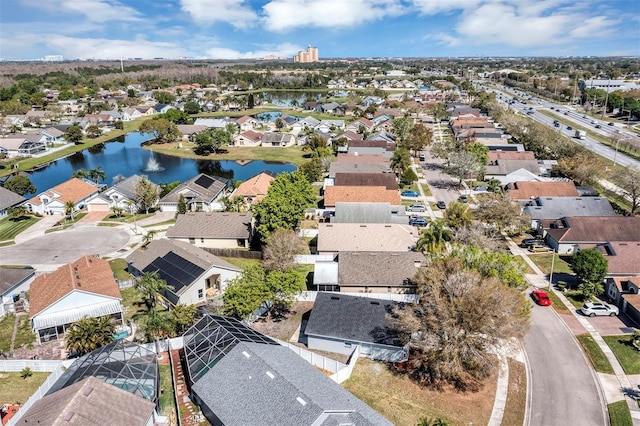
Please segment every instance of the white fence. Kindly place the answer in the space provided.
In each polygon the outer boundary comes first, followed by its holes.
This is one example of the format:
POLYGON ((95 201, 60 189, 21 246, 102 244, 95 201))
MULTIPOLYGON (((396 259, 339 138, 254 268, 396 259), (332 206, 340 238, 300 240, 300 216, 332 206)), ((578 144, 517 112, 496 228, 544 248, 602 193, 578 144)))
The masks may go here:
MULTIPOLYGON (((393 301, 409 303, 418 301, 418 296, 414 294, 381 293, 337 292, 325 292, 328 293, 332 293, 338 295, 343 295, 364 297, 382 300, 391 300, 393 301)), ((296 301, 315 301, 316 297, 319 292, 315 291, 308 291, 298 294, 295 298, 296 301)))
POLYGON ((333 255, 294 255, 294 261, 299 264, 314 264, 319 261, 333 261, 334 257, 333 255))
POLYGON ((316 229, 310 229, 306 228, 304 229, 299 229, 297 232, 298 236, 305 238, 313 238, 317 236, 318 234, 318 230, 316 229))
POLYGON ((59 360, 0 360, 0 371, 9 372, 19 372, 28 367, 32 372, 53 372, 61 366, 63 365, 63 361, 59 360))
MULTIPOLYGON (((54 369, 44 382, 20 408, 16 414, 8 421, 7 426, 12 426, 17 424, 21 418, 29 409, 33 404, 43 397, 60 377, 66 369, 61 361, 51 361, 58 363, 58 367, 54 369)), ((38 362, 43 363, 43 368, 51 363, 44 361, 39 361, 25 360, 25 362, 38 362)), ((32 371, 48 371, 46 370, 36 370, 32 367, 32 371)))
POLYGON ((346 367, 341 369, 329 377, 340 384, 349 378, 351 375, 359 357, 360 351, 360 346, 356 344, 356 347, 350 358, 350 359, 346 367))

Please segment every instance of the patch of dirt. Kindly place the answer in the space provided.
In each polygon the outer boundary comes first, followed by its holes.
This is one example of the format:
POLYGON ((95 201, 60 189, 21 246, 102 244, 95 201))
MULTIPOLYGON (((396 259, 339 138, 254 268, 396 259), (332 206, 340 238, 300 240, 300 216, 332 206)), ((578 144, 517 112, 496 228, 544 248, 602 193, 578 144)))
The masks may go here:
POLYGON ((313 302, 296 302, 287 310, 265 315, 257 319, 252 325, 254 329, 268 336, 282 340, 289 341, 301 324, 302 316, 313 308, 313 302))
POLYGON ((35 345, 32 350, 26 345, 15 349, 9 353, 9 359, 27 359, 50 360, 55 360, 66 359, 66 352, 64 349, 64 345, 63 341, 55 341, 53 342, 45 343, 41 345, 35 345))
POLYGON ((525 364, 510 358, 508 359, 509 371, 509 379, 508 394, 502 424, 507 425, 523 424, 524 420, 526 405, 527 380, 526 375, 525 364))

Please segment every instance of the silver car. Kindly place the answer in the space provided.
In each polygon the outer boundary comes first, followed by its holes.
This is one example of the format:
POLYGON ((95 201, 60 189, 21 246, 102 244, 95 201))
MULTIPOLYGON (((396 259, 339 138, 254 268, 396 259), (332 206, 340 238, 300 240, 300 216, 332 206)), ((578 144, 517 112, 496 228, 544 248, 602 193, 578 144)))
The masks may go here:
POLYGON ((413 204, 409 206, 408 206, 406 210, 410 212, 425 212, 425 206, 421 204, 413 204))
POLYGON ((597 316, 616 316, 620 313, 618 307, 604 303, 600 302, 588 302, 583 305, 580 309, 581 313, 586 316, 592 317, 597 316))

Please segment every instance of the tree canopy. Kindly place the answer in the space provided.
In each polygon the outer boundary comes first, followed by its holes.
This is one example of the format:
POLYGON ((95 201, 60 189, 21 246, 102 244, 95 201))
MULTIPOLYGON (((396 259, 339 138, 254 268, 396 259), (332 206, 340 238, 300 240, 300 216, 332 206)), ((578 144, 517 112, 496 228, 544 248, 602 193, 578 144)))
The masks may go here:
POLYGON ((605 256, 597 249, 584 249, 577 252, 572 258, 571 267, 580 282, 578 289, 584 297, 589 299, 600 294, 604 291, 603 285, 603 281, 608 271, 608 262, 605 256))
POLYGON ((22 196, 31 193, 36 193, 37 189, 29 178, 29 177, 22 175, 14 175, 5 181, 4 188, 22 196))
POLYGON ((161 192, 160 188, 150 181, 144 176, 142 176, 137 183, 134 190, 135 192, 136 201, 139 207, 147 213, 148 213, 150 208, 154 207, 158 201, 161 192))
POLYGON ((285 229, 278 229, 269 236, 263 249, 264 268, 268 271, 276 270, 279 271, 285 271, 292 268, 296 265, 294 258, 295 255, 308 253, 308 246, 304 239, 298 236, 293 230, 285 229))
POLYGON ((195 138, 195 142, 196 146, 195 151, 199 154, 204 155, 217 152, 221 146, 229 146, 232 142, 232 135, 227 130, 218 128, 212 128, 198 134, 195 138))
POLYGON ((153 135, 154 139, 153 139, 155 143, 173 142, 180 138, 182 135, 175 124, 164 118, 160 118, 156 119, 145 120, 140 126, 138 130, 141 134, 148 134, 153 135))
POLYGON ((81 356, 106 345, 114 341, 115 327, 113 321, 109 316, 95 318, 91 317, 86 317, 71 324, 65 335, 65 343, 67 351, 73 356, 81 356))
POLYGON ((76 144, 81 142, 83 138, 83 132, 81 127, 77 125, 70 125, 65 132, 65 133, 64 137, 66 141, 75 143, 76 144))

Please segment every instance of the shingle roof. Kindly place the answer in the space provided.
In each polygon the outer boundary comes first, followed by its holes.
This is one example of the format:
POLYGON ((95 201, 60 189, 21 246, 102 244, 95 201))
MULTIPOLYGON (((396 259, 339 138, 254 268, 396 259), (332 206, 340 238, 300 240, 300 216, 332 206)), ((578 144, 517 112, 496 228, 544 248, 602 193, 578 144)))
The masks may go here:
POLYGON ((233 424, 250 426, 267 425, 295 426, 316 424, 323 425, 351 424, 358 425, 391 425, 383 417, 285 346, 243 342, 238 344, 192 387, 194 392, 223 424, 233 424))
POLYGON ((328 186, 325 190, 324 199, 325 207, 334 206, 338 202, 377 202, 388 203, 394 205, 402 205, 401 198, 397 190, 390 190, 382 186, 328 186))
POLYGON ((335 206, 335 215, 330 222, 335 223, 388 223, 407 224, 409 219, 406 214, 405 207, 400 205, 392 205, 388 203, 337 202, 335 206))
POLYGON ((640 242, 611 242, 607 244, 611 247, 611 253, 607 252, 607 250, 602 250, 608 262, 608 273, 617 275, 624 274, 640 274, 640 242))
POLYGON ((418 270, 418 266, 424 266, 425 258, 421 252, 342 252, 338 255, 339 271, 339 285, 391 286, 397 286, 410 285, 412 279, 418 270))
POLYGON ((507 185, 507 188, 509 195, 512 199, 517 199, 522 200, 534 198, 541 196, 552 197, 576 197, 579 195, 573 182, 550 182, 528 181, 518 181, 507 185))
POLYGON ((574 242, 578 243, 583 242, 640 242, 640 217, 635 217, 617 216, 611 217, 587 216, 585 217, 574 216, 563 218, 557 222, 562 224, 562 227, 552 227, 546 231, 556 240, 562 242, 574 242))
POLYGON ((252 203, 256 203, 265 197, 270 186, 275 177, 270 173, 262 172, 257 175, 241 183, 236 189, 233 194, 233 196, 252 197, 252 203))
POLYGON ((488 158, 491 163, 498 160, 535 160, 535 154, 530 151, 488 151, 488 158))
POLYGON ((33 205, 37 205, 41 204, 41 196, 47 196, 51 199, 55 199, 63 203, 70 201, 76 203, 88 197, 93 194, 98 193, 98 188, 92 184, 77 178, 73 178, 48 190, 29 200, 33 205))
POLYGON ((30 305, 29 316, 33 317, 72 291, 77 290, 122 299, 121 294, 108 261, 91 256, 85 256, 75 261, 62 266, 53 272, 37 276, 30 286, 30 305))
POLYGON ((154 403, 143 398, 132 394, 115 386, 104 382, 96 377, 90 376, 83 380, 44 397, 31 406, 16 424, 24 425, 40 424, 44 425, 59 426, 87 425, 106 426, 116 425, 145 426, 151 417, 155 407, 154 403))
POLYGON ((169 228, 166 234, 168 238, 190 238, 233 239, 246 239, 250 238, 252 225, 252 213, 218 212, 195 212, 178 215, 175 224, 169 228))
POLYGON ((524 169, 536 174, 540 174, 541 170, 537 160, 513 160, 499 159, 493 164, 485 165, 485 175, 506 175, 520 169, 524 169))
POLYGON ((0 267, 0 294, 2 294, 11 288, 31 275, 35 275, 35 269, 30 267, 26 268, 8 268, 0 267))
POLYGON ((523 210, 534 219, 558 219, 567 216, 615 216, 616 214, 607 198, 599 197, 539 197, 534 200, 528 201, 523 210))
POLYGON ((21 203, 27 200, 24 197, 9 190, 5 188, 0 186, 0 210, 3 210, 21 203))
POLYGON ((224 191, 228 184, 228 180, 215 176, 211 176, 201 173, 176 187, 168 194, 161 199, 159 203, 178 203, 181 194, 189 194, 194 198, 190 201, 199 202, 210 203, 224 191))
POLYGON ((319 252, 366 251, 408 251, 414 248, 418 235, 416 228, 408 225, 367 223, 369 224, 345 223, 322 224, 318 224, 318 241, 317 248, 319 252))
POLYGON ((305 334, 360 342, 382 344, 401 347, 406 343, 401 341, 388 329, 387 314, 391 314, 393 307, 398 304, 393 301, 360 297, 334 293, 318 292, 305 330, 305 334))
POLYGON ((380 154, 342 154, 342 153, 337 156, 335 163, 382 163, 389 167, 390 163, 390 159, 387 157, 380 154))
POLYGON ((398 184, 394 173, 336 173, 334 185, 339 186, 384 186, 389 190, 398 190, 398 184))
MULTIPOLYGON (((389 166, 389 162, 381 163, 383 162, 357 162, 353 163, 347 162, 332 162, 330 165, 329 177, 335 177, 336 173, 346 172, 349 173, 382 173, 391 171, 389 166)), ((358 155, 352 155, 355 157, 361 157, 358 155)))

